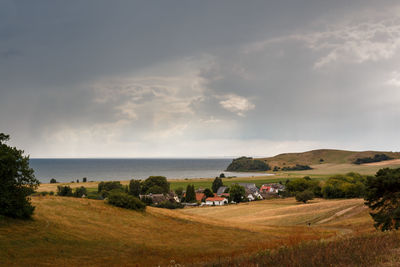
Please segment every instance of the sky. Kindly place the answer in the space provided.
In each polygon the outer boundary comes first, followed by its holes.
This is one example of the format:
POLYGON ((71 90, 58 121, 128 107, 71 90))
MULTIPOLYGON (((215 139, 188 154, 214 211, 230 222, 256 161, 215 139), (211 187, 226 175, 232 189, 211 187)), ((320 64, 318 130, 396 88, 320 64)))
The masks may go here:
POLYGON ((93 0, 77 1, 37 0, 0 0, 0 131, 11 135, 11 144, 22 149, 33 158, 44 157, 203 157, 270 156, 286 152, 298 152, 322 148, 365 150, 400 151, 400 5, 399 1, 345 0, 330 1, 314 0, 271 1, 209 0, 111 1, 93 0))

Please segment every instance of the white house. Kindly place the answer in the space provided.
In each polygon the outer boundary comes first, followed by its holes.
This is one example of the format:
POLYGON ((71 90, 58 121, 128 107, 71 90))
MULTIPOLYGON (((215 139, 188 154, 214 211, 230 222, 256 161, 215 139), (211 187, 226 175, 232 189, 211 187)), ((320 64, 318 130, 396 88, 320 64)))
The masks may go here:
POLYGON ((218 197, 211 197, 207 198, 205 203, 207 204, 205 205, 210 205, 210 206, 212 205, 219 206, 223 205, 228 204, 228 200, 226 198, 218 197))

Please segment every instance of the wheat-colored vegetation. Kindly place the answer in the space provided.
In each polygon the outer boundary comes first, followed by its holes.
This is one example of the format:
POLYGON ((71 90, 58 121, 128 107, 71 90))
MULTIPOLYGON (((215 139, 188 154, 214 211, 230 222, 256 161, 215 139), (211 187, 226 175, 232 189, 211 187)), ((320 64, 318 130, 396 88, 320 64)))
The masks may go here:
POLYGON ((149 207, 145 213, 122 209, 108 205, 103 201, 48 196, 44 197, 33 197, 32 202, 37 207, 32 221, 19 221, 7 219, 0 220, 0 257, 2 265, 57 265, 61 266, 82 265, 110 266, 117 265, 166 265, 172 260, 178 263, 193 264, 237 259, 245 257, 251 257, 260 251, 271 250, 284 246, 293 246, 302 242, 313 240, 332 240, 339 236, 355 235, 373 232, 372 222, 360 199, 338 200, 314 200, 307 204, 298 204, 293 198, 269 200, 219 207, 190 208, 181 210, 168 210, 149 207))

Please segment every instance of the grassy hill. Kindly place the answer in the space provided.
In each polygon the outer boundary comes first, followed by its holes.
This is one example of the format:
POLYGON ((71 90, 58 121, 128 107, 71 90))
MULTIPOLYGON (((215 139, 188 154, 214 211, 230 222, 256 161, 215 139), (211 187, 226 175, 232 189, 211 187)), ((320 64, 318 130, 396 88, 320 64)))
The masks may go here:
POLYGON ((272 167, 276 166, 280 167, 300 165, 315 165, 323 163, 324 164, 328 163, 333 164, 350 164, 354 162, 357 158, 361 158, 372 157, 377 154, 384 154, 394 159, 400 159, 400 152, 371 151, 361 151, 363 152, 355 151, 338 150, 328 149, 320 149, 306 152, 298 153, 288 153, 280 154, 273 157, 263 158, 261 159, 265 161, 272 167), (322 159, 324 161, 319 161, 322 159))
POLYGON ((122 209, 108 205, 102 201, 61 197, 48 196, 44 197, 33 197, 32 201, 36 208, 33 220, 23 221, 0 218, 0 265, 9 266, 38 266, 45 265, 68 266, 142 266, 167 265, 173 260, 178 263, 198 264, 254 255, 262 250, 273 249, 283 246, 294 246, 302 242, 322 239, 329 240, 338 236, 350 236, 374 232, 371 219, 361 199, 337 200, 315 200, 308 204, 298 204, 293 198, 264 201, 219 207, 188 208, 181 210, 168 210, 149 207, 145 213, 122 209), (312 223, 311 227, 307 226, 308 222, 312 223))

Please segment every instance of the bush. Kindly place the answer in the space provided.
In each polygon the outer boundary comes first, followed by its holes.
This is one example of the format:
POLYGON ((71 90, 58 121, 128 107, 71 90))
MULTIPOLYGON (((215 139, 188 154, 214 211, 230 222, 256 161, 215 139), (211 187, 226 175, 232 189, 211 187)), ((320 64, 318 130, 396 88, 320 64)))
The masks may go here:
POLYGON ((315 197, 314 196, 313 192, 309 190, 304 190, 306 191, 298 192, 296 194, 296 201, 306 203, 310 200, 311 200, 315 197))
POLYGON ((73 195, 75 197, 81 198, 84 194, 85 196, 87 195, 87 191, 85 187, 81 186, 81 187, 75 189, 75 191, 73 195))
POLYGON ((56 179, 54 178, 53 177, 50 181, 51 185, 53 183, 57 183, 56 179))
POLYGON ((146 205, 141 201, 137 198, 135 197, 122 192, 110 192, 107 202, 112 205, 123 208, 135 210, 140 211, 144 211, 146 207, 146 205))
POLYGON ((118 181, 111 181, 109 182, 100 182, 98 185, 98 191, 99 193, 103 191, 110 191, 114 189, 118 189, 122 190, 123 188, 122 184, 118 181))
POLYGON ((184 205, 181 204, 176 202, 172 202, 167 200, 165 201, 164 201, 155 206, 156 207, 160 208, 173 209, 177 209, 184 208, 184 205))
POLYGON ((72 190, 70 187, 71 186, 63 186, 59 185, 58 187, 57 185, 57 195, 60 196, 71 196, 73 195, 72 190))
POLYGON ((236 172, 234 171, 242 172, 261 171, 265 171, 270 170, 270 166, 265 162, 261 160, 257 160, 250 157, 239 157, 241 158, 234 159, 231 164, 227 167, 227 171, 231 171, 236 172))

